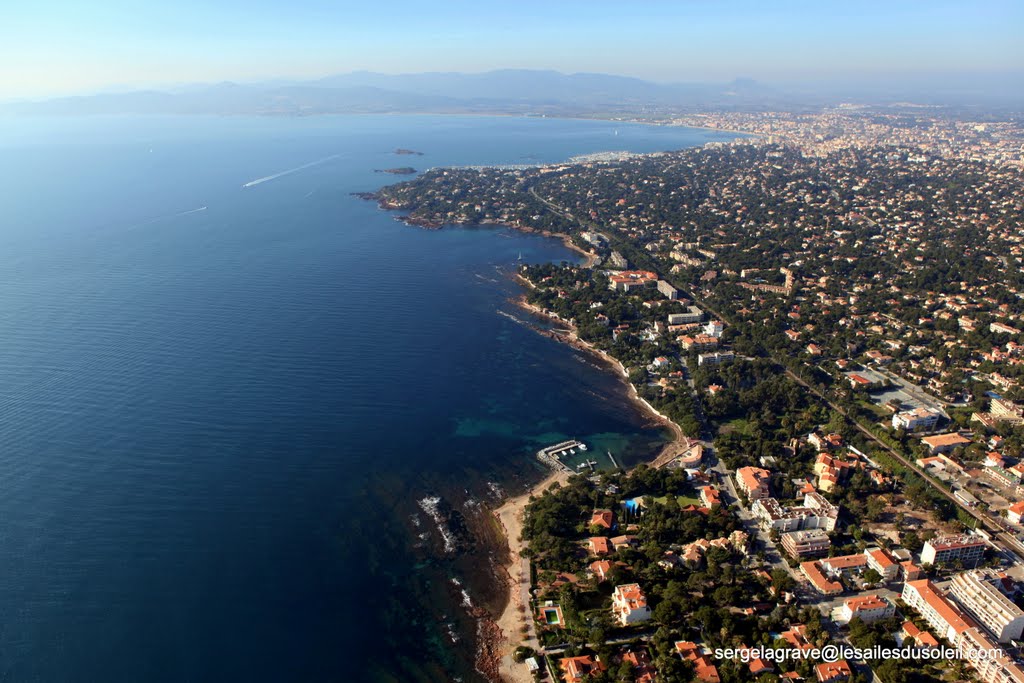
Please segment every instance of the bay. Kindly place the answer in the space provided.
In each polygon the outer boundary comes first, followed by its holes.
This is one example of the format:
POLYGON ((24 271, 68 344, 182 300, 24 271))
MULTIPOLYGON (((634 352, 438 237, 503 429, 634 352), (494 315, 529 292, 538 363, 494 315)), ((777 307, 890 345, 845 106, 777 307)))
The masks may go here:
POLYGON ((469 521, 506 490, 539 477, 533 451, 550 442, 575 436, 629 464, 649 456, 666 436, 626 402, 622 383, 591 360, 531 331, 510 299, 521 292, 510 276, 520 255, 528 262, 576 260, 558 241, 497 228, 419 230, 350 195, 395 180, 374 170, 393 167, 551 162, 602 150, 659 151, 730 137, 705 131, 610 122, 490 117, 317 117, 131 117, 0 121, 0 678, 13 681, 265 681, 476 680, 473 647, 475 623, 461 601, 488 604, 464 558, 490 557, 482 545, 449 552, 421 502, 434 496, 469 521), (424 156, 395 156, 396 147, 422 151, 424 156))

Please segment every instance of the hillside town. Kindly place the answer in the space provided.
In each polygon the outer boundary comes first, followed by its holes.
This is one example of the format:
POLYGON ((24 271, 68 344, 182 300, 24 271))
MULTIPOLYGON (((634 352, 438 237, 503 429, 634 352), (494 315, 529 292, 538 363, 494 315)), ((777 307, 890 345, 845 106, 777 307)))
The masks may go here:
POLYGON ((1020 131, 1009 123, 909 120, 838 112, 780 122, 738 113, 689 117, 680 123, 751 131, 759 136, 687 151, 521 169, 437 169, 373 196, 416 224, 495 223, 562 235, 588 256, 588 262, 521 266, 526 305, 563 337, 620 362, 639 399, 680 427, 687 437, 680 453, 647 466, 577 475, 535 497, 526 509, 522 541, 530 561, 530 617, 517 658, 535 677, 577 683, 585 681, 945 681, 1024 682, 1024 542, 1024 234, 1020 131), (828 644, 856 653, 898 648, 902 658, 865 656, 813 658, 828 644))

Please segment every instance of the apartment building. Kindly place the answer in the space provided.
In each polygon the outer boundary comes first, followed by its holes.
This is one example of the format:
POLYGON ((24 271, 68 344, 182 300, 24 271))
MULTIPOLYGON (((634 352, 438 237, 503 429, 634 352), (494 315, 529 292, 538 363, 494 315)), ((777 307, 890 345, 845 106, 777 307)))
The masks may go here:
POLYGON ((959 535, 936 537, 926 542, 921 552, 921 563, 934 565, 952 563, 959 560, 964 567, 974 567, 983 559, 986 543, 981 537, 973 534, 963 534, 959 535))
POLYGON ((1006 654, 997 657, 979 656, 984 653, 997 649, 997 644, 984 633, 969 617, 958 610, 941 594, 929 580, 925 579, 906 583, 901 597, 907 606, 917 611, 938 635, 963 652, 962 660, 972 667, 982 683, 1024 683, 1024 670, 1006 654))
POLYGON ((820 529, 807 529, 783 533, 780 538, 782 547, 787 554, 794 558, 810 557, 827 553, 831 546, 831 542, 826 532, 820 529))
POLYGON ((769 488, 771 473, 767 470, 760 468, 748 466, 737 469, 735 475, 737 488, 745 494, 749 500, 754 501, 769 497, 770 493, 769 488))
POLYGON ((701 322, 703 318, 703 311, 698 307, 691 305, 682 313, 668 314, 668 325, 679 325, 697 323, 701 322))
POLYGON ((922 406, 911 410, 896 413, 892 418, 892 427, 895 429, 903 429, 907 431, 929 431, 934 430, 943 415, 939 410, 922 406))
POLYGON ((609 288, 616 291, 628 292, 653 286, 657 283, 658 278, 655 273, 647 271, 622 271, 609 274, 609 288))
POLYGON ((677 289, 665 280, 658 280, 657 285, 657 290, 669 300, 675 300, 679 298, 679 293, 677 289))
POLYGON ((1020 639, 1024 630, 1024 612, 1000 591, 996 586, 999 580, 998 574, 990 570, 976 570, 957 574, 952 580, 949 587, 950 594, 963 609, 996 637, 999 642, 1005 643, 1015 639, 1020 639))
POLYGON ((709 366, 720 365, 724 363, 732 362, 735 358, 734 352, 729 351, 721 351, 717 352, 698 354, 698 366, 709 366))
POLYGON ((828 533, 835 529, 840 509, 833 505, 817 492, 807 492, 804 497, 803 505, 798 507, 782 507, 775 498, 756 499, 751 508, 752 513, 764 530, 776 530, 782 533, 808 529, 822 529, 828 533))

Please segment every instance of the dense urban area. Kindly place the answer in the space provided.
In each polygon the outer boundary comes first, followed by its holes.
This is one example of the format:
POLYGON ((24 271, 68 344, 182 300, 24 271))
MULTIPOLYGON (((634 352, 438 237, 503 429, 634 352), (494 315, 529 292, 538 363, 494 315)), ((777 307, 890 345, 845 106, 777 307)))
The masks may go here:
POLYGON ((586 264, 522 265, 525 301, 558 336, 619 362, 640 399, 680 427, 684 435, 666 456, 628 472, 613 469, 582 474, 556 457, 545 460, 567 476, 529 502, 521 539, 530 562, 530 614, 515 658, 536 677, 567 681, 881 681, 885 683, 944 681, 1024 682, 1024 542, 1024 273, 1024 129, 1015 121, 967 120, 912 111, 841 107, 817 114, 708 113, 672 120, 672 124, 750 132, 735 141, 675 152, 605 157, 528 168, 436 169, 373 196, 413 225, 498 224, 558 234, 589 255, 586 264), (829 645, 902 648, 918 657, 817 658, 801 655, 829 645))

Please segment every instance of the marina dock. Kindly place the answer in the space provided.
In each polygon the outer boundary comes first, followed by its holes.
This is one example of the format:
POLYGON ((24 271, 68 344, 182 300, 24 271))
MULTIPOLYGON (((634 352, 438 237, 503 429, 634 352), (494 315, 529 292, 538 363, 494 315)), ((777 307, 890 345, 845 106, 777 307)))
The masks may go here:
POLYGON ((562 456, 569 455, 588 450, 586 445, 579 441, 575 440, 570 440, 546 447, 537 452, 537 458, 546 465, 556 470, 572 473, 573 469, 562 461, 562 456))

